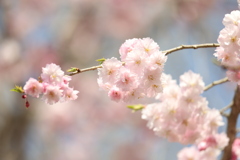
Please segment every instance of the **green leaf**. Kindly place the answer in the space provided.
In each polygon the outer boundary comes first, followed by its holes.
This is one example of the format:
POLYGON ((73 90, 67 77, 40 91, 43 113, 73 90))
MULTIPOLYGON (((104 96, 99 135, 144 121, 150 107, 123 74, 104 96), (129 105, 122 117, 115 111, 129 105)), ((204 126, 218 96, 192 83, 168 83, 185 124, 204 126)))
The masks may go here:
POLYGON ((15 88, 14 88, 9 91, 12 91, 20 93, 24 93, 24 91, 22 87, 20 86, 15 85, 15 88))
POLYGON ((75 67, 71 67, 71 68, 66 71, 68 72, 77 72, 79 69, 75 67))
POLYGON ((145 108, 145 106, 140 104, 136 104, 138 105, 128 105, 127 107, 133 110, 134 111, 143 110, 141 109, 145 108))
POLYGON ((99 59, 95 60, 101 64, 107 59, 104 58, 99 59))

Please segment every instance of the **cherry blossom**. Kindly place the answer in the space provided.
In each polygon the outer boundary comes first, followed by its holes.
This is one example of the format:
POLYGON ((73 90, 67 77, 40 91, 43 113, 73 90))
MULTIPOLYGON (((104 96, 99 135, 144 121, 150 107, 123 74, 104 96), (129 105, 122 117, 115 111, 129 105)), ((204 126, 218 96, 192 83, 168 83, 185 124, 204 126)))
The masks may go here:
POLYGON ((113 87, 109 90, 108 95, 109 96, 111 100, 118 102, 123 98, 123 92, 117 87, 115 86, 113 87))
POLYGON ((240 158, 240 139, 238 138, 236 138, 233 144, 232 149, 232 159, 230 160, 238 160, 236 159, 240 158))
POLYGON ((53 64, 47 64, 45 68, 42 68, 42 72, 41 77, 42 81, 43 81, 50 84, 57 84, 62 83, 63 78, 64 74, 65 73, 61 70, 60 66, 57 65, 52 63, 53 64))
POLYGON ((228 144, 229 138, 227 137, 225 133, 217 134, 215 132, 215 134, 208 136, 202 140, 202 141, 197 144, 190 147, 184 148, 178 153, 178 160, 190 160, 188 159, 195 160, 217 160, 217 158, 220 154, 222 149, 223 150, 228 144))
MULTIPOLYGON (((231 24, 238 26, 240 19, 240 11, 239 10, 235 10, 233 11, 229 14, 226 14, 223 20, 223 24, 226 26, 230 25, 231 24)), ((238 4, 239 2, 239 0, 238 0, 238 4)))
POLYGON ((26 95, 27 94, 37 98, 39 97, 39 95, 43 93, 43 85, 38 81, 36 79, 30 78, 26 83, 23 89, 24 89, 26 95))
POLYGON ((121 56, 121 60, 124 61, 128 54, 129 53, 133 50, 136 44, 139 43, 139 39, 134 38, 132 39, 126 40, 125 43, 122 44, 119 50, 120 56, 121 56))
POLYGON ((189 71, 180 76, 180 83, 179 87, 171 77, 166 75, 162 77, 164 84, 163 88, 163 92, 156 96, 160 101, 159 103, 149 104, 142 110, 142 118, 148 121, 148 127, 154 131, 156 135, 167 138, 168 140, 177 142, 185 144, 193 144, 210 134, 215 133, 219 126, 223 125, 223 121, 221 116, 218 110, 208 108, 208 103, 206 99, 199 94, 202 93, 204 84, 200 75, 189 71), (164 78, 167 78, 169 85, 165 79, 164 78))
POLYGON ((99 76, 97 80, 99 87, 104 90, 108 91, 108 95, 112 100, 116 101, 131 102, 136 101, 145 97, 153 97, 162 92, 162 88, 161 77, 163 71, 164 63, 166 62, 167 58, 163 52, 159 51, 160 48, 156 42, 149 38, 138 39, 134 38, 135 39, 126 40, 122 45, 119 50, 122 62, 115 58, 107 59, 103 62, 102 67, 98 69, 98 74, 99 76), (115 96, 118 96, 117 100, 115 96), (118 88, 116 91, 116 87, 118 88))
POLYGON ((178 160, 201 160, 199 159, 200 155, 199 151, 194 147, 187 147, 189 148, 185 148, 180 151, 177 156, 178 156, 178 160))
MULTIPOLYGON (((237 82, 239 85, 240 81, 240 77, 238 75, 240 64, 240 37, 239 27, 240 17, 240 12, 239 10, 235 10, 230 13, 231 14, 226 14, 223 20, 223 24, 226 27, 221 30, 219 35, 218 40, 220 47, 216 48, 216 53, 213 55, 216 56, 218 60, 220 60, 222 65, 223 65, 228 69, 227 73, 227 77, 228 77, 230 81, 237 82)), ((239 0, 238 3, 239 5, 239 0)))
POLYGON ((62 95, 62 89, 61 91, 59 86, 54 86, 50 85, 48 86, 47 86, 43 95, 42 99, 48 104, 53 104, 59 102, 62 95))
POLYGON ((63 102, 77 99, 79 91, 75 90, 74 89, 69 87, 69 82, 71 81, 71 77, 66 75, 64 75, 64 73, 58 65, 51 63, 53 64, 47 64, 45 68, 44 66, 42 69, 42 73, 39 81, 33 78, 31 78, 28 80, 23 88, 25 94, 35 97, 39 98, 40 95, 42 95, 42 99, 48 104, 52 105, 58 102, 63 102))

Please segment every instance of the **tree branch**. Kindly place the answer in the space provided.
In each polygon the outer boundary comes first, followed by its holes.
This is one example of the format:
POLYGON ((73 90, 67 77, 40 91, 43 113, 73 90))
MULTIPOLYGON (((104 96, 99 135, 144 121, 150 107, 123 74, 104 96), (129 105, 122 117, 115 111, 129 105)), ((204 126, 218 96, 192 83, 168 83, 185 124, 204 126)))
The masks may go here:
POLYGON ((233 103, 232 101, 228 106, 226 106, 220 110, 220 112, 224 112, 232 107, 233 103))
POLYGON ((206 91, 215 86, 226 82, 228 81, 228 79, 226 76, 225 78, 215 81, 208 85, 204 88, 204 91, 206 91))
POLYGON ((220 112, 221 115, 227 118, 228 116, 229 118, 229 114, 222 112, 220 112))
POLYGON ((95 66, 87 68, 81 69, 77 69, 77 71, 69 74, 69 76, 72 76, 83 72, 99 69, 97 68, 102 68, 102 65, 97 65, 99 66, 95 66))
POLYGON ((229 117, 229 114, 225 113, 224 112, 232 107, 233 103, 232 101, 228 106, 226 106, 220 110, 220 114, 225 117, 229 117))
POLYGON ((236 89, 233 101, 233 104, 231 108, 231 111, 228 117, 227 118, 228 122, 227 123, 227 130, 226 132, 229 139, 229 143, 227 147, 226 146, 223 152, 223 155, 221 160, 230 160, 232 155, 232 145, 236 137, 236 133, 237 133, 236 129, 238 116, 240 112, 240 86, 237 86, 237 89, 236 89))
POLYGON ((173 52, 184 49, 191 49, 206 48, 212 48, 219 47, 220 45, 216 43, 208 43, 204 44, 190 45, 184 45, 178 46, 178 47, 163 51, 163 53, 167 53, 165 54, 167 55, 173 52))

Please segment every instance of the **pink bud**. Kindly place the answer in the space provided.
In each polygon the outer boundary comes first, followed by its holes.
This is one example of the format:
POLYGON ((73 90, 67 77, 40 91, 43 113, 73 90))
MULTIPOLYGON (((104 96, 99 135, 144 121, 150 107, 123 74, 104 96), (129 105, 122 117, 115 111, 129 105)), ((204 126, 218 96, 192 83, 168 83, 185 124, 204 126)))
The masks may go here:
POLYGON ((23 94, 25 95, 22 95, 22 98, 25 99, 27 98, 27 95, 23 94))
POLYGON ((113 87, 108 93, 108 95, 111 99, 112 100, 117 102, 121 100, 123 96, 123 95, 122 91, 118 88, 117 87, 113 87))
POLYGON ((28 107, 29 109, 30 104, 27 100, 25 105, 27 109, 28 107))

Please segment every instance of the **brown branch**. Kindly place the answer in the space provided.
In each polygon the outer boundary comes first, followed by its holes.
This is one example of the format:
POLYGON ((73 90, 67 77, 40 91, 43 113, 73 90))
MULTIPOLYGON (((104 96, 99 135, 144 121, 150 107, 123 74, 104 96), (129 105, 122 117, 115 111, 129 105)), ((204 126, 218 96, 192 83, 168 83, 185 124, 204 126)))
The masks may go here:
POLYGON ((215 86, 226 82, 228 81, 228 79, 226 76, 225 78, 215 81, 208 85, 204 88, 204 91, 206 91, 215 86))
POLYGON ((226 119, 228 120, 227 125, 227 130, 226 132, 229 139, 229 143, 227 147, 226 146, 223 152, 223 155, 221 160, 229 160, 231 159, 232 151, 232 145, 236 137, 236 133, 237 133, 236 129, 238 116, 240 112, 240 88, 238 85, 234 96, 233 103, 231 109, 231 111, 228 118, 226 119))
POLYGON ((190 45, 184 45, 178 46, 178 47, 163 51, 163 53, 167 53, 165 54, 167 55, 173 52, 184 49, 191 49, 206 48, 219 47, 220 45, 216 43, 207 43, 205 44, 190 45))

